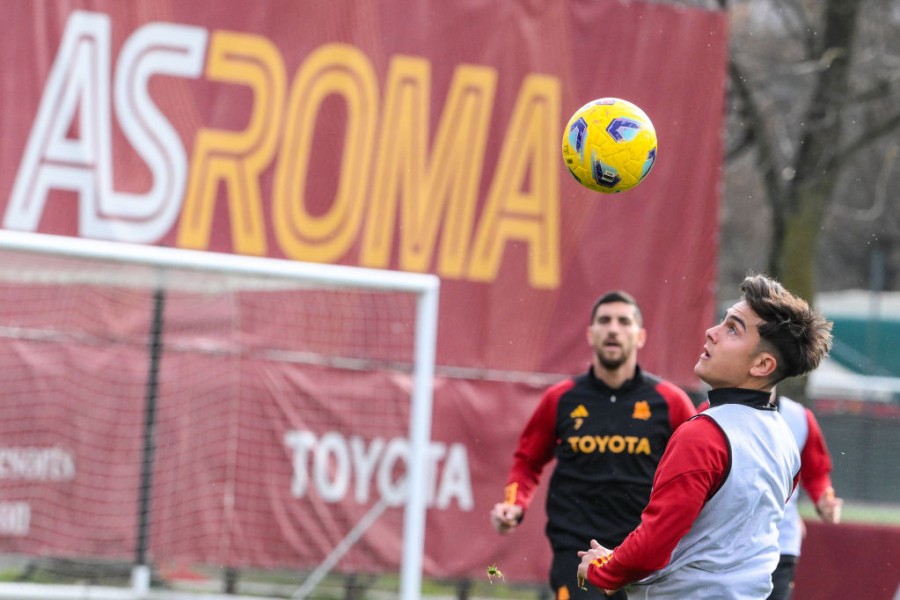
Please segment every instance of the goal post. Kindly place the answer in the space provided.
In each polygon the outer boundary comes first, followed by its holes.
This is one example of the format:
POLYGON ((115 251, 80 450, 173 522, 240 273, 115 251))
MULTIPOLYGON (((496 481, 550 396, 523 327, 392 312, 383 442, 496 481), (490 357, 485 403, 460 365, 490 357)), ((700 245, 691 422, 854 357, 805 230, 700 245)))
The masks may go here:
MULTIPOLYGON (((0 287, 28 285, 65 286, 104 285, 141 287, 152 292, 200 285, 200 280, 209 277, 219 278, 245 293, 311 289, 364 291, 373 294, 399 294, 413 297, 414 316, 409 343, 411 356, 389 356, 373 349, 374 357, 337 356, 324 358, 295 348, 279 351, 295 359, 315 364, 366 371, 368 364, 405 373, 409 381, 409 396, 407 436, 408 452, 403 453, 402 546, 399 561, 399 587, 402 600, 413 600, 420 596, 424 553, 433 386, 438 316, 439 277, 433 275, 310 263, 278 259, 140 245, 2 230, 0 234, 0 257, 7 264, 0 267, 0 287), (105 275, 79 265, 124 265, 125 271, 105 275), (30 257, 22 263, 5 259, 10 256, 30 257), (140 273, 129 275, 130 267, 140 268, 140 273), (53 263, 47 268, 40 263, 43 258, 53 263), (69 266, 66 261, 77 261, 78 268, 69 266)), ((146 597, 149 590, 149 570, 142 557, 143 548, 138 548, 132 572, 132 597, 146 597)), ((11 344, 17 344, 17 335, 36 338, 50 334, 0 323, 11 344)), ((224 519, 231 518, 235 510, 233 490, 225 490, 224 519)), ((277 314, 272 316, 264 331, 283 336, 277 314)), ((346 334, 361 337, 366 344, 377 346, 379 333, 346 334)), ((395 318, 387 333, 405 333, 406 325, 395 318)), ((152 372, 145 391, 149 405, 155 386, 152 372)), ((0 541, 0 553, 16 553, 27 544, 4 548, 0 541)), ((288 300, 299 308, 308 302, 305 296, 288 300)), ((14 498, 0 497, 0 506, 16 504, 14 498)), ((321 312, 304 322, 314 323, 325 318, 321 312)), ((226 354, 235 350, 215 348, 209 354, 226 354)), ((151 431, 156 423, 148 412, 146 424, 151 431)), ((356 314, 368 311, 364 305, 348 312, 356 314)), ((330 296, 322 301, 326 311, 333 300, 330 296)), ((325 465, 323 472, 334 472, 334 465, 325 465)), ((348 339, 342 347, 363 342, 348 339)), ((383 304, 397 304, 391 295, 383 304)), ((284 500, 267 500, 280 507, 284 500)), ((79 308, 87 313, 103 309, 79 308)), ((329 460, 344 456, 336 451, 329 460)), ((134 538, 140 543, 143 534, 139 532, 134 538)), ((374 460, 375 449, 367 455, 374 460)), ((142 525, 134 523, 135 532, 142 525)), ((149 460, 153 462, 152 445, 149 460)))

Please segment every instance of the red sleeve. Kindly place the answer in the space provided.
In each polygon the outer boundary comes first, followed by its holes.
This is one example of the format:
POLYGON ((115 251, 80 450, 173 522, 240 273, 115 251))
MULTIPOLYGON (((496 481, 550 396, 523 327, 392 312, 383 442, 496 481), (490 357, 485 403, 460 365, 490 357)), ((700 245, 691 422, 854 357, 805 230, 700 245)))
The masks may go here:
POLYGON ((723 484, 729 468, 729 448, 724 433, 711 418, 700 417, 687 422, 675 431, 665 451, 655 476, 649 503, 643 512, 640 525, 615 549, 607 561, 594 561, 588 569, 588 581, 601 589, 616 589, 643 578, 667 565, 677 544, 690 529, 704 505, 723 484))
POLYGON ((831 458, 825 443, 824 437, 815 417, 810 410, 805 410, 808 429, 807 441, 801 451, 801 459, 800 482, 814 504, 818 501, 827 489, 832 486, 830 475, 832 468, 831 458))
POLYGON ((669 382, 663 381, 656 386, 657 391, 665 398, 668 406, 670 426, 672 431, 676 429, 682 424, 696 414, 696 408, 688 395, 680 388, 669 382))
POLYGON ((523 509, 527 509, 539 484, 542 471, 546 464, 552 460, 558 443, 556 432, 556 414, 560 396, 574 385, 570 380, 552 387, 544 394, 522 433, 515 451, 513 463, 504 490, 504 502, 520 505, 523 509))

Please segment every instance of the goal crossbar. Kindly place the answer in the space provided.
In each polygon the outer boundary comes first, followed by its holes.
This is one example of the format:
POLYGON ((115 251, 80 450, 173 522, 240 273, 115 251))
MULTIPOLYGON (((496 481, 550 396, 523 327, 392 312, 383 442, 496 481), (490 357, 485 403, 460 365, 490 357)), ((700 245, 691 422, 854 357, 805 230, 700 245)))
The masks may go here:
MULTIPOLYGON (((95 261, 141 265, 163 269, 192 270, 230 275, 298 281, 338 288, 360 288, 381 291, 397 291, 416 294, 413 384, 409 431, 410 454, 408 464, 405 508, 403 517, 404 537, 401 561, 400 596, 402 600, 414 600, 420 597, 424 549, 425 514, 427 503, 427 473, 432 413, 432 396, 436 347, 440 280, 436 275, 304 262, 288 260, 77 238, 64 236, 0 230, 0 250, 64 257, 95 261)), ((133 597, 144 597, 147 592, 144 585, 133 583, 133 597)))

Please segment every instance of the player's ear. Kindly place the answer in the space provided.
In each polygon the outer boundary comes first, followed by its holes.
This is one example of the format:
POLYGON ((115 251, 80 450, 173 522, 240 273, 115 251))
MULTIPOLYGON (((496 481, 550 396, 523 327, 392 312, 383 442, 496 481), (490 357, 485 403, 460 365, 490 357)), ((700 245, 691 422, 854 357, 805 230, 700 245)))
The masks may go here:
POLYGON ((755 377, 762 378, 769 378, 775 370, 777 366, 777 361, 775 357, 772 353, 763 351, 757 354, 751 365, 750 374, 755 377))
POLYGON ((639 349, 643 348, 646 342, 647 337, 647 333, 646 329, 642 327, 639 331, 637 337, 637 348, 639 349))

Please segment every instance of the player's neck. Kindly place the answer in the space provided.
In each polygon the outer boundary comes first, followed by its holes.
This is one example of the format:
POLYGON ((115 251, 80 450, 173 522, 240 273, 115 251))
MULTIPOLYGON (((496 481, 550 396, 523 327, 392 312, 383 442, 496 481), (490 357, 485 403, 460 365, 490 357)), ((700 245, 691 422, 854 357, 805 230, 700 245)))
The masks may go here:
POLYGON ((615 369, 610 370, 595 362, 593 365, 594 376, 605 384, 610 388, 615 389, 621 388, 625 383, 635 377, 636 369, 636 364, 626 363, 615 369))

